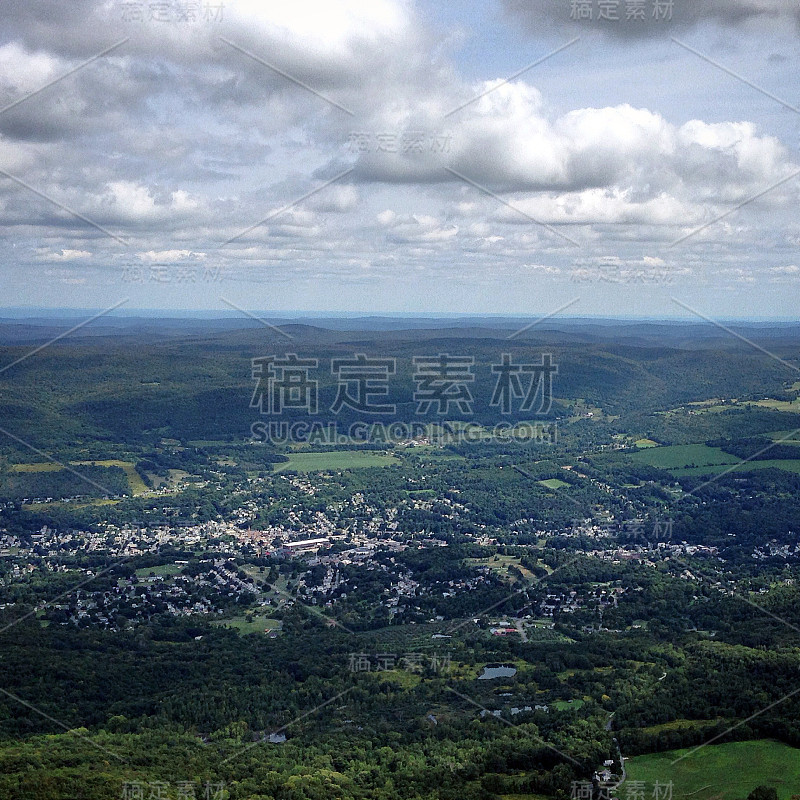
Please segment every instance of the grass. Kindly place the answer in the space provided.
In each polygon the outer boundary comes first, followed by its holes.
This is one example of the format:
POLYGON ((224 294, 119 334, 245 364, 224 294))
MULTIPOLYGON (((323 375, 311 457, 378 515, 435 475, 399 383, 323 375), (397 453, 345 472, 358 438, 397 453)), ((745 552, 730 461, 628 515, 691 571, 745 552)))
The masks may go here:
POLYGON ((735 408, 751 408, 755 407, 778 411, 791 412, 796 412, 800 411, 800 398, 796 398, 791 401, 780 400, 773 398, 764 398, 760 400, 729 400, 724 403, 713 401, 706 401, 699 403, 690 403, 686 406, 692 406, 696 412, 703 412, 718 413, 735 408))
POLYGON ((792 412, 796 411, 800 411, 800 399, 796 399, 793 401, 785 401, 774 399, 764 399, 753 402, 744 404, 775 410, 792 412))
POLYGON ((637 756, 626 760, 629 781, 644 781, 651 792, 656 781, 662 785, 672 782, 674 800, 691 797, 695 800, 743 800, 756 786, 765 785, 777 789, 779 800, 789 800, 800 788, 800 750, 775 741, 748 741, 706 746, 674 764, 677 759, 690 753, 691 749, 637 756))
POLYGON ((726 465, 711 465, 704 467, 689 468, 672 470, 673 475, 678 477, 717 474, 728 470, 732 472, 747 472, 772 468, 783 470, 787 472, 800 473, 800 459, 786 459, 782 460, 758 460, 726 465))
POLYGON ((688 445, 679 445, 652 447, 630 455, 629 458, 637 463, 668 470, 715 465, 729 465, 737 463, 741 460, 717 447, 709 447, 704 444, 692 444, 688 445))
POLYGON ((487 567, 500 578, 509 582, 514 583, 520 579, 518 575, 511 572, 509 568, 513 567, 517 569, 524 580, 531 581, 535 580, 535 575, 525 567, 522 566, 519 558, 514 556, 501 555, 484 558, 468 558, 465 562, 471 566, 487 567))
POLYGON ((658 442, 648 438, 642 438, 635 442, 636 447, 642 449, 646 449, 660 446, 659 445, 658 442))
POLYGON ((566 482, 562 481, 559 479, 549 479, 547 480, 542 480, 538 482, 540 485, 544 486, 549 489, 554 490, 571 486, 566 482))
POLYGON ((184 568, 182 565, 172 564, 165 564, 156 566, 137 569, 135 572, 136 576, 140 579, 145 579, 153 575, 160 577, 167 577, 177 575, 184 568))
MULTIPOLYGON (((668 470, 676 477, 699 476, 717 474, 728 471, 733 472, 745 472, 773 468, 800 474, 800 459, 763 460, 744 461, 716 447, 709 447, 704 444, 662 446, 649 448, 633 454, 628 457, 637 463, 668 470)), ((781 438, 774 434, 769 435, 781 438)), ((788 435, 789 431, 782 434, 788 435)))
POLYGON ((571 701, 560 700, 552 703, 552 706, 559 711, 564 711, 572 709, 578 709, 584 705, 584 701, 578 698, 571 701))
POLYGON ((36 462, 38 463, 16 464, 9 465, 10 472, 25 473, 52 472, 62 470, 63 466, 60 464, 52 462, 36 462))
POLYGON ((113 499, 97 498, 99 499, 77 502, 69 502, 55 501, 47 503, 35 503, 23 504, 22 508, 26 510, 37 511, 44 511, 61 508, 77 509, 98 506, 115 505, 120 503, 120 500, 113 499))
POLYGON ((254 633, 264 634, 268 630, 279 630, 281 626, 281 621, 257 615, 249 622, 245 616, 240 616, 229 619, 214 621, 212 624, 223 627, 229 627, 235 629, 239 634, 244 635, 254 633))
POLYGON ((277 472, 286 471, 307 472, 343 470, 373 467, 382 467, 400 463, 393 454, 373 451, 331 451, 320 453, 292 453, 288 455, 289 461, 275 465, 277 472))
MULTIPOLYGON (((404 689, 412 689, 419 685, 421 681, 421 676, 417 673, 404 668, 404 664, 401 657, 395 658, 395 666, 391 669, 387 669, 375 670, 373 664, 373 671, 370 672, 371 679, 379 683, 392 683, 404 689)), ((428 658, 424 658, 423 663, 429 663, 428 658)))

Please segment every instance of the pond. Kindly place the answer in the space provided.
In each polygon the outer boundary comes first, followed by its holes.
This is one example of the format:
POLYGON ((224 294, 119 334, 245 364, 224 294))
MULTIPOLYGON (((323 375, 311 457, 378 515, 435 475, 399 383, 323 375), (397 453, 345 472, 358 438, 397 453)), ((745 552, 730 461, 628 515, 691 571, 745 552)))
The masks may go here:
POLYGON ((517 671, 515 667, 504 665, 488 665, 483 668, 483 673, 479 676, 478 680, 487 680, 499 678, 511 677, 515 675, 517 671))

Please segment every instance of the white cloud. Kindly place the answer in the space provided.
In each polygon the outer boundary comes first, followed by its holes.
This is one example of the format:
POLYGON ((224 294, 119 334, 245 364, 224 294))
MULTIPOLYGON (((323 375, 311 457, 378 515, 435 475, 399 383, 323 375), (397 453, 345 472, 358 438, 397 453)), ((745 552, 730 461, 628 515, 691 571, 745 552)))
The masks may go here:
POLYGON ((206 253, 194 252, 190 250, 174 250, 152 251, 138 253, 139 258, 143 261, 150 263, 177 263, 188 260, 201 260, 206 258, 206 253))
MULTIPOLYGON (((579 109, 551 120, 544 112, 540 91, 522 82, 499 85, 491 81, 472 88, 475 93, 498 87, 461 112, 459 121, 452 126, 452 149, 436 158, 419 158, 412 154, 371 153, 360 160, 358 174, 362 180, 416 183, 455 180, 448 168, 494 191, 536 193, 514 203, 530 214, 552 223, 682 224, 701 218, 705 205, 740 201, 790 174, 794 166, 787 150, 775 137, 761 135, 753 122, 709 123, 695 119, 677 127, 655 111, 625 105, 579 109)), ((476 205, 460 200, 456 210, 462 215, 472 215, 476 205)))
MULTIPOLYGON (((656 250, 792 174, 798 157, 771 132, 779 129, 756 103, 732 107, 731 96, 709 98, 707 111, 670 86, 690 79, 682 74, 664 75, 664 92, 631 103, 623 85, 616 96, 578 103, 548 67, 505 84, 503 52, 480 64, 481 30, 454 52, 425 26, 432 15, 410 0, 301 0, 286 4, 233 0, 225 3, 224 24, 124 23, 121 5, 110 0, 28 0, 9 3, 0 38, 0 106, 33 90, 127 35, 130 42, 0 117, 0 165, 39 192, 0 178, 0 211, 6 233, 15 245, 13 270, 51 260, 77 272, 121 256, 122 246, 55 203, 61 203, 131 241, 130 252, 147 263, 169 263, 201 259, 224 264, 244 287, 254 272, 280 263, 279 278, 368 274, 396 277, 400 263, 413 275, 446 277, 520 271, 545 279, 565 273, 574 254, 530 216, 579 239, 588 253, 619 252, 625 269, 675 269, 656 250), (421 147, 381 152, 374 145, 377 134, 397 137, 422 132, 421 147), (353 164, 355 173, 283 211, 286 206, 353 164), (359 154, 347 147, 355 130, 373 136, 369 152, 359 154), (220 35, 271 62, 284 76, 219 41, 220 35), (449 167, 520 209, 528 218, 447 171, 449 167), (222 243, 278 210, 278 214, 228 246, 222 243), (354 117, 328 104, 297 80, 352 110, 354 117), (487 80, 465 80, 456 67, 468 75, 492 76, 487 80), (485 92, 489 93, 448 116, 456 107, 485 92)), ((682 253, 788 283, 793 274, 789 246, 800 240, 793 215, 800 181, 785 185, 693 237, 682 253), (773 245, 769 262, 750 268, 748 260, 773 245)), ((708 18, 741 30, 741 21, 790 20, 798 5, 770 0, 689 0, 675 3, 689 25, 708 18)), ((526 8, 546 7, 543 20, 568 12, 568 0, 525 0, 526 8)), ((791 72, 790 65, 776 67, 775 92, 791 97, 778 78, 791 72)), ((609 42, 609 56, 624 55, 622 45, 609 42)), ((693 57, 675 47, 674 63, 693 57)), ((550 43, 541 37, 536 50, 545 52, 550 43)))
POLYGON ((359 205, 360 197, 357 187, 350 185, 333 185, 326 188, 324 192, 310 199, 308 206, 316 211, 324 213, 342 213, 354 210, 359 205))
POLYGON ((459 228, 454 225, 446 225, 436 218, 428 215, 408 215, 396 218, 386 236, 395 243, 435 243, 450 240, 457 236, 459 228))
POLYGON ((39 258, 41 261, 54 263, 61 262, 67 262, 78 261, 90 258, 92 254, 88 251, 64 248, 57 252, 47 252, 42 254, 39 258))
POLYGON ((796 265, 787 265, 789 266, 774 267, 769 270, 771 273, 778 274, 795 274, 800 273, 800 267, 796 265))
POLYGON ((18 99, 41 87, 67 69, 67 63, 45 52, 31 52, 17 42, 12 42, 0 46, 0 89, 12 96, 16 94, 18 99))

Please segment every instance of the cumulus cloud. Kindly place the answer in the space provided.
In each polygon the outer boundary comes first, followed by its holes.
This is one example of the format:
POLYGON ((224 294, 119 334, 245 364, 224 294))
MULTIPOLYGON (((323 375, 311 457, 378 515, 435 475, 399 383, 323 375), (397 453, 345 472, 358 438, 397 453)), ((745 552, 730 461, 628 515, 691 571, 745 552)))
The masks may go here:
POLYGON ((49 262, 53 263, 78 261, 89 258, 93 255, 89 251, 69 249, 65 248, 57 252, 43 252, 38 259, 44 262, 49 262))
POLYGON ((458 227, 454 225, 447 225, 435 217, 424 215, 408 215, 395 218, 391 222, 387 236, 392 241, 398 243, 435 243, 450 240, 458 234, 458 227))
MULTIPOLYGON (((792 175, 796 159, 768 126, 754 123, 752 109, 721 104, 687 113, 672 102, 575 101, 551 84, 533 85, 537 72, 508 83, 494 76, 502 67, 480 68, 438 40, 413 0, 302 0, 281 4, 236 0, 224 4, 224 22, 163 23, 146 18, 138 22, 124 18, 124 4, 106 0, 6 0, 0 42, 0 106, 23 100, 0 116, 0 167, 19 180, 0 177, 0 215, 15 244, 14 264, 57 263, 66 272, 131 256, 146 263, 222 262, 243 286, 255 271, 279 264, 273 278, 396 274, 402 266, 417 275, 513 270, 542 277, 566 275, 565 247, 532 219, 568 232, 586 247, 639 250, 623 262, 632 269, 665 267, 650 244, 669 242, 792 175), (128 250, 89 223, 96 223, 131 241, 128 250), (120 47, 78 69, 83 63, 118 42, 120 47), (354 171, 322 189, 320 185, 350 168, 354 171), (51 87, 24 101, 26 95, 55 80, 51 87), (488 80, 466 80, 462 74, 490 76, 488 80)), ((796 224, 787 219, 798 188, 789 182, 747 207, 746 215, 715 224, 692 240, 717 260, 740 259, 771 238, 784 248, 771 276, 790 280, 786 244, 800 239, 796 224)), ((794 20, 798 5, 768 0, 675 0, 675 26, 714 20, 728 27, 794 20)), ((505 8, 515 25, 569 25, 570 0, 505 0, 505 8)), ((615 36, 634 35, 621 23, 615 36)), ((656 31, 655 21, 645 21, 642 31, 656 31)))
MULTIPOLYGON (((547 116, 540 91, 524 82, 507 83, 489 82, 473 87, 474 93, 490 92, 464 111, 451 127, 452 144, 447 152, 420 158, 414 153, 370 153, 358 159, 356 176, 363 181, 421 183, 453 182, 462 177, 490 190, 521 195, 515 205, 527 214, 549 224, 631 224, 676 225, 702 220, 709 204, 736 203, 790 175, 796 167, 787 149, 777 138, 761 134, 752 122, 709 123, 694 119, 678 127, 656 112, 627 105, 578 109, 553 119, 547 116)), ((457 205, 457 213, 469 216, 475 213, 476 204, 464 200, 457 205)), ((527 223, 521 216, 506 208, 499 216, 510 222, 527 223)))

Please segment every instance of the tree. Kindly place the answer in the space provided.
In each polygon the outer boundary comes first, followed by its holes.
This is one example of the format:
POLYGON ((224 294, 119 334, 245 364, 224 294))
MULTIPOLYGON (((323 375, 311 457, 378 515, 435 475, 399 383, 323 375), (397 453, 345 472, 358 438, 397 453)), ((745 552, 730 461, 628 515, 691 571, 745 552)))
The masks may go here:
POLYGON ((761 785, 753 790, 748 796, 747 800, 778 800, 777 790, 774 788, 761 785))

